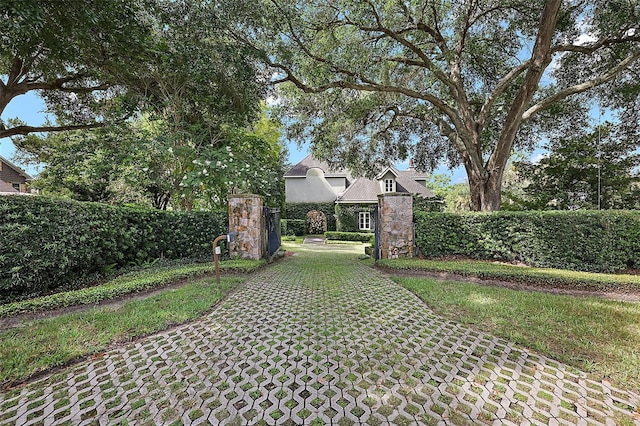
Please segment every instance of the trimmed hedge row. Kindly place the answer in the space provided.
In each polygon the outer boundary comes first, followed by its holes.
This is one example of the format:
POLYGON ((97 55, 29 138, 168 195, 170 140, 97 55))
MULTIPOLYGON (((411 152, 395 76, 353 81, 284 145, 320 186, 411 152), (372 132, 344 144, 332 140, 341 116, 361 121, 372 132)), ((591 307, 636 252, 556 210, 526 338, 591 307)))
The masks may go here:
POLYGON ((463 214, 415 212, 416 228, 416 245, 422 254, 428 257, 458 255, 471 258, 517 261, 533 266, 599 272, 614 272, 629 268, 640 268, 640 212, 630 211, 530 211, 522 212, 468 213, 463 214))
POLYGON ((324 234, 327 240, 353 241, 356 241, 365 243, 372 242, 374 235, 373 233, 367 233, 345 232, 333 232, 329 231, 324 234))
POLYGON ((281 219, 281 235, 289 235, 302 236, 306 234, 306 220, 296 219, 281 219))
MULTIPOLYGON (((328 203, 288 203, 286 206, 286 212, 285 217, 289 220, 293 219, 298 220, 306 221, 308 211, 318 210, 321 211, 325 214, 327 221, 327 231, 336 231, 335 204, 332 202, 328 203)), ((296 235, 303 235, 306 233, 306 229, 302 233, 298 234, 296 231, 296 235)))
POLYGON ((0 304, 57 291, 77 288, 85 277, 130 265, 141 264, 159 258, 208 258, 211 253, 211 241, 217 236, 227 231, 227 211, 186 213, 133 209, 44 197, 27 197, 5 196, 0 198, 0 240, 3 248, 0 254, 0 304))

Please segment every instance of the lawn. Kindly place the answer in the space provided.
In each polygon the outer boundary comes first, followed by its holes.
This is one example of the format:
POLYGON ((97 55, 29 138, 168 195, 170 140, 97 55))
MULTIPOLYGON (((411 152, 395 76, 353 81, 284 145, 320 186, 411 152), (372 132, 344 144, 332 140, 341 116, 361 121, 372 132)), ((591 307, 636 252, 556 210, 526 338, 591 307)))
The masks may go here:
MULTIPOLYGON (((199 264, 189 264, 177 266, 154 267, 124 274, 99 285, 76 290, 63 292, 7 304, 0 306, 0 318, 25 313, 29 313, 77 305, 93 304, 118 297, 162 287, 180 280, 188 279, 214 274, 215 266, 213 262, 199 264)), ((246 273, 255 271, 265 264, 265 260, 230 260, 219 263, 220 272, 235 272, 246 273)))
POLYGON ((475 328, 480 331, 510 340, 535 351, 585 371, 598 380, 608 380, 623 388, 640 390, 640 304, 636 303, 609 301, 595 298, 565 296, 484 286, 471 283, 452 282, 420 277, 396 277, 394 280, 417 295, 436 313, 449 319, 475 328))
POLYGON ((640 275, 614 274, 595 273, 547 268, 539 268, 484 261, 468 260, 430 260, 411 258, 404 258, 400 259, 379 260, 378 265, 391 270, 401 270, 437 272, 442 272, 485 279, 502 280, 527 284, 563 287, 583 290, 606 291, 627 291, 640 292, 640 275))
MULTIPOLYGON (((68 313, 51 318, 27 322, 20 327, 0 332, 0 384, 4 385, 24 380, 33 375, 101 351, 116 343, 129 341, 198 318, 208 311, 231 290, 244 280, 243 276, 223 277, 219 286, 212 275, 213 263, 166 268, 160 268, 123 275, 102 285, 2 306, 0 310, 5 316, 23 312, 36 312, 64 306, 93 303, 140 291, 158 288, 182 280, 187 280, 184 285, 157 291, 148 297, 136 300, 124 301, 117 308, 94 306, 77 313, 68 313), (202 274, 210 275, 203 279, 202 274)), ((222 264, 220 269, 249 272, 262 266, 264 262, 235 261, 222 264)))

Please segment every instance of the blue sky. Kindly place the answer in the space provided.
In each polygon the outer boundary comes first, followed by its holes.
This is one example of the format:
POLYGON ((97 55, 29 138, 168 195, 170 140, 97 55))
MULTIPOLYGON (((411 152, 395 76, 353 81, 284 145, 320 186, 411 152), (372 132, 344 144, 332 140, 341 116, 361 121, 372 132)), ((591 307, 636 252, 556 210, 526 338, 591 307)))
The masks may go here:
MULTIPOLYGON (((19 118, 27 124, 36 126, 44 124, 46 117, 44 113, 45 107, 44 101, 32 91, 28 93, 14 98, 6 107, 2 115, 3 120, 14 118, 19 118)), ((11 161, 15 151, 15 147, 9 138, 2 138, 0 141, 0 155, 11 161)), ((39 170, 34 167, 24 167, 20 164, 15 164, 22 167, 30 174, 37 174, 39 170)))

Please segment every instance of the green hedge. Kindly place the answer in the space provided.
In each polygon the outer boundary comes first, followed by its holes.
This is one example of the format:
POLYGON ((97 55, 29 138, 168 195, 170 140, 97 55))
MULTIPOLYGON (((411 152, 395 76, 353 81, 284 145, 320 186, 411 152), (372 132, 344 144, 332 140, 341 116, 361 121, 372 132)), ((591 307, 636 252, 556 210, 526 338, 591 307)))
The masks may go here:
MULTIPOLYGON (((329 203, 287 203, 286 208, 285 217, 290 220, 291 219, 306 221, 307 213, 310 211, 317 210, 321 211, 325 214, 327 221, 327 231, 336 231, 335 203, 331 202, 329 203)), ((295 235, 305 235, 306 230, 299 234, 295 235)))
POLYGON ((3 249, 0 253, 0 304, 57 291, 78 288, 86 277, 130 265, 141 264, 159 258, 208 258, 211 253, 211 242, 214 237, 227 231, 227 212, 208 212, 184 213, 114 207, 102 204, 80 202, 44 197, 25 197, 5 196, 0 198, 0 239, 3 249))
POLYGON ((364 242, 362 243, 372 242, 374 235, 373 233, 368 233, 346 232, 333 232, 329 231, 324 234, 327 240, 353 241, 364 242))
POLYGON ((336 204, 337 227, 337 231, 342 232, 358 232, 358 213, 364 211, 371 212, 371 226, 373 226, 373 209, 374 205, 370 204, 336 204))
POLYGON ((532 211, 524 212, 464 213, 466 214, 415 212, 416 228, 416 245, 422 254, 429 257, 457 255, 473 258, 518 261, 533 266, 599 272, 614 272, 629 268, 640 268, 640 212, 630 211, 532 211))
POLYGON ((296 219, 281 219, 281 235, 291 235, 302 236, 306 234, 306 220, 296 219))

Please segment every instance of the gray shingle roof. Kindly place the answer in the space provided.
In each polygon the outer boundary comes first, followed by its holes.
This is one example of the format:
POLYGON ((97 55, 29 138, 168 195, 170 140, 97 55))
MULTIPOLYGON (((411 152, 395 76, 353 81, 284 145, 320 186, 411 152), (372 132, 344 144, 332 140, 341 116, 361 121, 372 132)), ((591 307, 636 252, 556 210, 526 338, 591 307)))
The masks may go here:
MULTIPOLYGON (((337 203, 377 203, 378 199, 378 195, 382 193, 381 187, 379 181, 365 178, 358 178, 342 195, 338 197, 337 203)), ((396 191, 415 194, 427 198, 435 197, 435 194, 425 187, 414 180, 415 178, 422 179, 427 179, 414 171, 399 171, 393 167, 389 169, 397 176, 396 181, 396 191)), ((378 176, 384 176, 385 171, 378 176)))
POLYGON ((1 180, 0 181, 0 194, 10 194, 19 193, 12 185, 8 183, 1 180))
POLYGON ((325 177, 346 177, 348 181, 352 180, 351 174, 347 170, 341 169, 331 169, 329 165, 325 162, 317 159, 310 154, 284 174, 285 177, 302 177, 306 176, 308 170, 312 168, 319 168, 325 173, 325 177))

